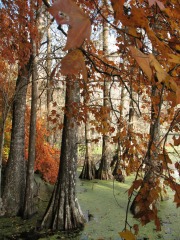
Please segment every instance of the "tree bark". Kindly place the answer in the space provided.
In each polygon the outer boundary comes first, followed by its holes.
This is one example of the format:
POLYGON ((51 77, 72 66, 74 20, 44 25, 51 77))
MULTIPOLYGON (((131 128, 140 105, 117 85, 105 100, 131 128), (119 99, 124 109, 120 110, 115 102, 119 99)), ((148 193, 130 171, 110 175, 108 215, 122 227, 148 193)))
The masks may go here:
POLYGON ((4 131, 5 129, 4 124, 3 122, 1 127, 0 125, 0 197, 1 199, 2 189, 2 155, 3 151, 4 139, 4 131))
MULTIPOLYGON (((0 200, 2 196, 2 172, 3 156, 3 150, 4 142, 5 126, 6 120, 11 107, 11 100, 8 95, 2 87, 2 90, 0 90, 0 94, 2 99, 2 107, 1 105, 2 110, 0 122, 0 200)), ((10 84, 12 84, 11 82, 10 84)))
MULTIPOLYGON (((87 111, 85 118, 85 156, 83 168, 79 177, 80 179, 84 179, 91 180, 95 178, 95 166, 92 160, 91 159, 91 153, 90 155, 91 149, 90 150, 91 146, 90 131, 89 117, 89 113, 87 111)), ((85 108, 89 109, 88 108, 89 96, 87 90, 87 84, 86 82, 84 87, 85 89, 84 104, 85 108)))
POLYGON ((35 208, 34 197, 34 167, 36 151, 36 128, 37 108, 37 100, 38 96, 37 87, 37 76, 38 78, 37 69, 36 50, 36 46, 34 42, 33 43, 33 53, 32 74, 32 78, 31 107, 30 125, 29 138, 28 158, 27 169, 26 185, 25 192, 25 196, 23 214, 23 218, 26 219, 30 218, 30 217, 36 213, 37 209, 35 208))
POLYGON ((50 108, 50 103, 51 103, 53 99, 53 95, 51 73, 52 62, 51 57, 51 31, 50 27, 51 21, 50 15, 51 14, 47 13, 47 25, 48 23, 47 32, 47 66, 46 64, 47 71, 46 69, 47 75, 47 92, 46 90, 47 98, 47 129, 49 133, 49 137, 48 135, 47 140, 52 146, 53 142, 53 136, 51 132, 51 124, 48 118, 50 114, 51 109, 50 108))
MULTIPOLYGON (((99 168, 96 173, 96 177, 97 179, 106 180, 113 177, 110 171, 110 156, 109 137, 109 133, 105 133, 107 134, 103 134, 102 139, 102 155, 99 168)), ((103 99, 103 105, 104 109, 107 109, 107 113, 105 119, 104 117, 103 122, 109 123, 110 113, 110 106, 109 93, 109 89, 110 83, 108 78, 106 76, 104 79, 103 99)), ((103 51, 106 57, 108 56, 109 50, 108 52, 109 36, 109 27, 108 23, 104 20, 103 25, 103 51)), ((108 6, 108 4, 107 0, 105 0, 103 1, 106 6, 108 6)))
POLYGON ((143 218, 146 223, 153 219, 149 219, 149 214, 154 214, 154 216, 157 214, 156 203, 160 195, 159 185, 160 183, 159 179, 161 175, 161 169, 160 162, 158 158, 159 150, 159 145, 158 147, 160 136, 160 115, 162 103, 162 98, 164 87, 163 85, 160 93, 160 91, 155 84, 152 87, 152 98, 154 97, 159 98, 159 102, 154 103, 152 100, 151 114, 150 137, 147 152, 145 158, 145 162, 144 160, 146 170, 144 176, 143 182, 138 192, 131 205, 130 209, 134 216, 138 218, 143 218), (157 191, 155 192, 157 193, 152 196, 151 192, 157 191))
POLYGON ((133 122, 135 114, 134 105, 132 98, 135 99, 135 92, 133 92, 132 83, 131 81, 130 86, 130 90, 129 109, 128 122, 127 137, 128 141, 128 146, 125 146, 125 149, 123 153, 123 159, 124 163, 127 163, 126 172, 127 176, 128 175, 134 171, 133 169, 135 158, 133 153, 131 153, 129 145, 130 146, 132 142, 132 134, 134 131, 134 124, 133 122))
POLYGON ((6 215, 11 216, 21 215, 22 213, 24 203, 25 185, 26 180, 25 175, 25 168, 26 170, 25 163, 24 151, 25 135, 25 118, 26 102, 26 98, 27 88, 29 80, 29 74, 32 61, 32 58, 30 58, 29 63, 20 69, 16 84, 15 98, 13 103, 12 130, 11 137, 10 150, 9 157, 6 169, 5 178, 5 184, 2 198, 6 213, 6 215))
POLYGON ((80 179, 84 179, 91 180, 95 178, 95 166, 93 162, 92 160, 91 162, 90 155, 90 142, 91 144, 89 133, 90 133, 89 124, 89 118, 87 117, 85 124, 85 147, 86 149, 84 163, 83 168, 79 177, 80 179))
POLYGON ((78 202, 76 195, 75 189, 76 181, 77 159, 78 127, 76 120, 78 113, 78 109, 74 109, 74 106, 77 106, 79 103, 79 84, 77 80, 67 79, 66 88, 65 112, 64 119, 64 125, 63 129, 61 149, 60 166, 57 183, 56 184, 50 201, 47 209, 41 223, 41 228, 46 228, 54 230, 62 230, 67 232, 73 230, 81 229, 84 225, 85 221, 78 202))
MULTIPOLYGON (((118 174, 118 170, 121 170, 124 180, 125 180, 124 175, 125 177, 125 163, 122 158, 122 140, 119 136, 118 138, 117 147, 117 151, 114 156, 112 161, 111 164, 112 167, 115 166, 112 172, 112 175, 115 176, 118 174)), ((123 126, 122 127, 123 115, 124 102, 125 92, 124 94, 125 89, 124 86, 122 86, 121 91, 121 96, 120 103, 121 107, 120 109, 119 118, 117 118, 117 125, 118 125, 117 129, 118 133, 120 133, 123 126)))
POLYGON ((4 141, 5 125, 5 121, 7 116, 6 111, 7 113, 6 109, 3 109, 2 122, 1 120, 0 127, 0 197, 1 199, 2 191, 2 168, 3 152, 4 141))

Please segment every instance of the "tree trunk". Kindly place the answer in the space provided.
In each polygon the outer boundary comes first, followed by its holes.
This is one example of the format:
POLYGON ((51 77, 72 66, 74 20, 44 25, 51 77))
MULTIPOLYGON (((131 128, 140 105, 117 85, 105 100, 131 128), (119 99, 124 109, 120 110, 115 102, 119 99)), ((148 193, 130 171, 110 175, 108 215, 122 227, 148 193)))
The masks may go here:
POLYGON ((35 157, 36 137, 36 127, 37 107, 37 100, 38 96, 37 87, 37 76, 38 78, 37 70, 36 49, 35 43, 31 43, 33 44, 33 53, 32 74, 32 79, 31 106, 30 126, 29 137, 28 161, 27 168, 26 187, 25 191, 25 195, 23 215, 24 220, 29 218, 36 213, 37 209, 35 208, 34 197, 34 169, 35 157))
MULTIPOLYGON (((110 171, 110 158, 109 133, 105 133, 107 134, 103 134, 102 138, 102 155, 99 168, 96 173, 96 177, 97 179, 106 180, 113 177, 110 171)), ((106 117, 103 118, 103 122, 105 122, 108 124, 109 124, 110 112, 110 107, 109 92, 109 88, 110 82, 109 84, 109 79, 105 77, 104 80, 103 99, 103 106, 105 110, 106 108, 107 114, 106 112, 106 117)), ((109 27, 108 23, 104 20, 103 25, 103 51, 106 57, 108 56, 108 46, 109 40, 108 42, 109 31, 109 27)), ((109 5, 108 4, 107 0, 104 0, 104 4, 107 5, 109 5)))
MULTIPOLYGON (((91 148, 90 131, 89 117, 89 113, 87 111, 85 118, 86 119, 85 124, 85 156, 83 168, 79 177, 80 179, 84 179, 91 180, 95 178, 95 166, 93 162, 90 158, 91 158, 91 153, 90 155, 91 149, 89 148, 91 148)), ((86 82, 84 87, 85 89, 84 104, 85 108, 89 108, 88 107, 89 96, 87 90, 87 85, 86 82)))
POLYGON ((29 80, 29 74, 32 58, 30 58, 28 64, 23 67, 20 71, 17 79, 16 86, 15 98, 13 104, 12 128, 11 138, 10 149, 9 157, 6 169, 5 178, 5 184, 3 194, 3 203, 6 211, 6 215, 11 216, 21 215, 22 213, 24 203, 25 185, 26 180, 25 175, 26 170, 25 163, 24 151, 25 133, 25 118, 26 102, 26 98, 27 88, 29 80))
POLYGON ((64 119, 64 125, 62 137, 61 153, 60 162, 60 166, 57 183, 56 184, 52 196, 45 214, 41 223, 41 228, 46 228, 54 230, 60 230, 68 232, 68 231, 80 229, 84 226, 85 221, 78 202, 76 195, 75 189, 76 181, 77 159, 78 127, 76 120, 78 113, 78 109, 74 109, 74 106, 79 104, 79 84, 77 80, 67 79, 66 90, 65 112, 64 119))
MULTIPOLYGON (((124 181, 125 179, 125 164, 122 158, 122 140, 119 136, 118 138, 117 146, 117 150, 115 154, 111 163, 111 167, 115 166, 112 172, 113 177, 114 176, 118 175, 121 170, 122 174, 122 177, 124 181)), ((121 90, 121 97, 120 101, 121 109, 120 107, 119 119, 117 115, 117 125, 118 125, 117 129, 118 133, 120 133, 123 126, 122 124, 123 118, 123 114, 124 102, 125 92, 124 94, 125 89, 123 85, 122 87, 121 90)))
POLYGON ((9 110, 10 110, 11 106, 10 102, 9 104, 8 94, 2 89, 2 91, 0 91, 2 99, 2 112, 0 122, 0 200, 2 196, 2 171, 3 157, 3 153, 4 139, 5 129, 5 125, 9 110))
POLYGON ((51 54, 51 31, 50 26, 51 22, 51 18, 49 13, 47 13, 47 26, 48 24, 47 31, 47 66, 46 64, 47 71, 46 69, 47 75, 47 93, 46 91, 47 97, 47 129, 49 134, 47 138, 47 140, 52 146, 53 144, 53 136, 51 132, 51 124, 48 118, 50 114, 51 111, 50 104, 52 102, 53 98, 52 84, 51 77, 51 69, 52 65, 51 54))
POLYGON ((145 158, 145 162, 144 160, 146 170, 144 176, 143 182, 136 196, 131 205, 130 209, 134 216, 138 218, 144 218, 143 222, 147 223, 152 220, 149 216, 153 214, 156 219, 157 212, 156 203, 159 197, 161 192, 159 187, 160 181, 159 179, 161 174, 161 164, 158 158, 159 148, 158 143, 159 145, 160 131, 159 127, 160 125, 160 115, 162 103, 162 98, 164 86, 162 88, 160 93, 160 91, 155 84, 152 87, 152 98, 154 97, 159 98, 159 102, 157 104, 157 98, 155 103, 152 102, 151 113, 150 137, 148 145, 148 149, 145 158))
POLYGON ((2 155, 3 151, 4 139, 4 124, 3 122, 1 127, 0 125, 0 197, 1 199, 2 189, 2 155))
POLYGON ((2 123, 0 123, 0 197, 1 199, 2 191, 2 168, 3 152, 4 139, 5 125, 5 120, 3 115, 2 117, 2 123))
POLYGON ((123 158, 124 164, 125 162, 127 166, 126 169, 126 174, 128 175, 134 171, 133 169, 134 163, 136 160, 136 159, 129 146, 131 145, 132 141, 132 134, 134 130, 134 124, 133 122, 135 114, 134 105, 132 98, 135 99, 135 92, 133 92, 132 85, 132 81, 130 84, 130 97, 129 108, 128 123, 127 136, 128 142, 127 140, 128 146, 126 144, 123 154, 123 158))
POLYGON ((85 155, 84 163, 82 171, 79 177, 80 179, 84 179, 91 180, 95 178, 95 166, 93 162, 93 161, 90 160, 90 142, 91 144, 89 133, 90 132, 89 125, 89 118, 87 117, 85 124, 85 146, 86 150, 85 155))
POLYGON ((5 174, 2 174, 3 168, 3 153, 4 139, 5 127, 5 123, 7 116, 9 108, 10 107, 4 106, 2 116, 2 122, 0 128, 0 217, 1 215, 3 216, 5 212, 5 211, 2 200, 3 184, 3 175, 5 174))

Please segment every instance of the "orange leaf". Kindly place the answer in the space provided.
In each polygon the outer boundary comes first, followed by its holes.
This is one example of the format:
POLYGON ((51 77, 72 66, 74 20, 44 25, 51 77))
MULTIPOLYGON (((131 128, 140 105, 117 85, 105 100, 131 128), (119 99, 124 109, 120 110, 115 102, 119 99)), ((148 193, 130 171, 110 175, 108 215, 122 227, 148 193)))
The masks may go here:
POLYGON ((168 54, 171 59, 168 61, 175 63, 180 64, 180 56, 179 55, 169 54, 168 54))
POLYGON ((124 232, 119 232, 120 237, 126 240, 136 240, 135 235, 133 233, 126 229, 124 232))
POLYGON ((153 66, 157 74, 157 79, 158 77, 159 82, 165 82, 167 78, 168 81, 170 78, 170 77, 167 72, 163 69, 161 65, 158 61, 154 56, 153 54, 149 54, 150 66, 151 64, 152 68, 153 66))
POLYGON ((58 67, 59 67, 60 63, 58 63, 54 68, 52 72, 51 73, 50 78, 51 80, 54 76, 58 67))
POLYGON ((150 68, 149 57, 149 56, 144 54, 139 50, 136 48, 132 46, 129 47, 129 48, 133 57, 137 62, 140 67, 147 76, 150 81, 152 77, 152 69, 150 68))
POLYGON ((176 92, 176 103, 177 105, 180 104, 180 88, 179 86, 176 92))
POLYGON ((134 232, 135 230, 135 235, 137 235, 139 231, 139 227, 138 224, 134 224, 133 226, 134 232))
POLYGON ((57 102, 53 102, 53 107, 56 107, 57 106, 57 102))
POLYGON ((159 82, 164 82, 166 86, 167 87, 171 89, 175 92, 176 92, 176 101, 178 104, 179 98, 178 94, 180 90, 177 84, 170 76, 165 70, 166 69, 163 69, 161 65, 158 61, 153 54, 149 54, 149 58, 150 64, 155 69, 157 77, 159 82))
POLYGON ((157 0, 156 1, 156 2, 161 11, 163 11, 165 8, 164 4, 161 2, 157 0))
POLYGON ((112 6, 114 11, 115 17, 115 18, 120 19, 121 16, 123 12, 122 11, 123 7, 119 7, 122 6, 123 6, 125 1, 126 0, 111 0, 112 6))
POLYGON ((178 184, 175 185, 175 189, 174 202, 175 202, 177 207, 180 207, 180 185, 178 184))
POLYGON ((165 8, 164 4, 158 0, 148 0, 150 8, 153 4, 154 6, 157 2, 157 4, 161 11, 163 11, 165 8))
POLYGON ((52 110, 51 113, 52 115, 56 115, 56 110, 52 110))
POLYGON ((71 51, 62 59, 61 64, 61 73, 64 75, 76 75, 80 73, 82 73, 84 80, 87 81, 87 73, 85 64, 83 55, 81 51, 77 49, 72 51, 71 51))
POLYGON ((142 184, 143 180, 141 179, 137 179, 139 180, 135 180, 132 185, 128 191, 128 195, 131 195, 133 192, 135 188, 137 190, 142 184))
POLYGON ((176 136, 173 136, 174 144, 174 146, 179 146, 180 144, 180 137, 179 135, 177 139, 176 136))
POLYGON ((58 24, 67 24, 70 26, 68 31, 67 38, 67 42, 65 47, 64 50, 67 50, 80 47, 83 43, 85 39, 89 40, 90 39, 91 29, 91 24, 88 16, 71 0, 58 0, 49 8, 49 12, 54 16, 58 24))
POLYGON ((164 154, 159 154, 158 157, 160 161, 167 163, 172 164, 172 162, 167 152, 164 154))

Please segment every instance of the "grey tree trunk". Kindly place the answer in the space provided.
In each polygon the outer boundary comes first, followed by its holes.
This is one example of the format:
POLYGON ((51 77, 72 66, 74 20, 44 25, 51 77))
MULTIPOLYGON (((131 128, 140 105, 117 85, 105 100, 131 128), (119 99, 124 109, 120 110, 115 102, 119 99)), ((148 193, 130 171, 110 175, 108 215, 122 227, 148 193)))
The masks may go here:
MULTIPOLYGON (((122 173, 122 180, 124 180, 125 172, 125 163, 122 158, 122 140, 119 136, 118 138, 117 147, 117 151, 115 157, 114 155, 113 159, 111 163, 113 167, 115 164, 115 166, 112 172, 113 176, 116 176, 121 174, 119 174, 120 170, 122 173)), ((119 119, 117 116, 117 123, 118 127, 117 131, 120 133, 123 126, 122 127, 123 115, 124 102, 125 94, 125 90, 124 86, 122 86, 121 91, 121 97, 120 101, 121 109, 120 107, 119 119)), ((118 176, 119 179, 120 176, 118 176)))
POLYGON ((2 189, 2 155, 3 151, 4 139, 4 133, 5 127, 3 123, 2 122, 2 126, 0 126, 0 197, 1 199, 2 189))
POLYGON ((80 179, 84 179, 91 180, 95 178, 95 166, 93 162, 90 158, 91 158, 90 150, 91 144, 90 136, 88 135, 90 135, 89 118, 88 116, 85 123, 85 150, 86 148, 85 152, 85 156, 83 168, 79 177, 80 179))
POLYGON ((143 216, 145 223, 149 222, 149 216, 150 212, 155 215, 157 214, 156 203, 160 195, 159 186, 159 178, 161 175, 161 166, 158 158, 159 148, 158 144, 160 139, 160 115, 162 104, 162 99, 164 87, 163 85, 161 89, 158 89, 157 87, 155 83, 152 87, 152 93, 151 98, 155 97, 158 98, 159 102, 156 100, 155 104, 152 99, 151 114, 150 137, 147 151, 144 162, 146 170, 144 174, 144 177, 142 185, 139 190, 136 196, 131 205, 130 210, 137 218, 141 218, 143 216), (156 189, 157 187, 157 194, 152 198, 150 193, 156 189))
POLYGON ((78 109, 74 109, 74 106, 79 104, 79 84, 77 80, 67 79, 66 88, 65 112, 64 119, 64 125, 62 137, 61 152, 60 162, 60 166, 57 183, 56 184, 50 201, 47 209, 41 223, 41 228, 46 228, 54 230, 60 230, 68 232, 72 230, 81 229, 83 226, 85 221, 78 202, 75 189, 76 183, 77 157, 78 130, 78 126, 76 120, 78 113, 78 109))
POLYGON ((23 213, 23 218, 26 219, 30 218, 33 214, 35 214, 37 210, 35 206, 34 197, 34 167, 36 151, 36 128, 37 108, 37 100, 38 96, 37 87, 37 81, 38 75, 37 70, 36 49, 35 43, 31 43, 33 44, 33 53, 32 74, 32 78, 31 107, 30 125, 29 138, 28 158, 27 169, 26 185, 25 194, 24 206, 23 213))
POLYGON ((136 161, 134 155, 130 150, 130 146, 132 142, 132 134, 134 131, 134 122, 133 124, 135 114, 134 105, 132 98, 134 99, 136 98, 136 94, 137 93, 133 92, 132 85, 132 81, 130 84, 130 96, 131 94, 129 101, 129 106, 128 123, 127 136, 128 142, 128 146, 125 146, 125 148, 123 154, 123 161, 128 163, 127 170, 128 168, 128 171, 126 170, 127 175, 135 170, 133 170, 134 161, 136 161))
POLYGON ((0 95, 2 100, 1 109, 0 127, 0 200, 2 196, 2 173, 3 155, 4 137, 5 131, 5 126, 7 117, 9 112, 11 108, 11 102, 12 104, 10 97, 6 91, 2 88, 0 91, 0 95))
MULTIPOLYGON (((85 124, 85 156, 83 168, 79 177, 80 179, 84 179, 91 180, 95 178, 95 166, 92 160, 91 159, 91 147, 90 130, 90 125, 89 121, 90 121, 89 117, 89 113, 87 111, 85 118, 86 119, 85 124)), ((87 85, 86 82, 84 87, 85 89, 84 104, 85 108, 87 108, 88 110, 89 100, 89 96, 87 90, 87 85)))
POLYGON ((51 125, 48 119, 48 117, 50 113, 51 109, 50 108, 50 103, 52 102, 53 98, 52 84, 51 77, 51 70, 52 66, 51 53, 51 31, 50 27, 51 21, 50 15, 51 14, 47 13, 47 25, 48 23, 47 30, 47 66, 46 64, 47 70, 46 69, 47 75, 47 92, 46 90, 47 98, 47 129, 49 133, 49 136, 47 138, 48 141, 52 146, 53 142, 53 137, 51 133, 51 125))
POLYGON ((2 168, 3 152, 4 139, 5 127, 5 123, 7 116, 8 110, 6 106, 5 105, 3 109, 2 118, 0 124, 0 197, 1 199, 2 191, 2 168))
MULTIPOLYGON (((105 133, 107 134, 103 134, 102 139, 102 155, 99 168, 96 173, 96 177, 97 179, 106 180, 113 177, 110 171, 110 158, 109 133, 105 133)), ((108 124, 110 116, 110 108, 109 91, 110 85, 109 78, 105 77, 104 80, 103 99, 103 106, 105 110, 106 108, 107 113, 106 117, 102 120, 108 124)), ((106 57, 107 56, 108 58, 108 52, 109 54, 108 48, 109 40, 108 42, 109 36, 109 27, 108 23, 104 20, 103 25, 103 51, 106 57)), ((102 2, 106 5, 108 5, 108 4, 107 0, 105 0, 102 2)))
POLYGON ((24 153, 25 133, 25 118, 26 102, 26 98, 27 88, 29 80, 29 74, 32 61, 31 57, 27 65, 20 69, 16 84, 15 98, 13 103, 12 130, 11 136, 10 151, 5 176, 5 182, 3 194, 2 198, 4 206, 6 213, 6 215, 11 216, 21 215, 23 210, 25 189, 26 175, 26 170, 24 153))

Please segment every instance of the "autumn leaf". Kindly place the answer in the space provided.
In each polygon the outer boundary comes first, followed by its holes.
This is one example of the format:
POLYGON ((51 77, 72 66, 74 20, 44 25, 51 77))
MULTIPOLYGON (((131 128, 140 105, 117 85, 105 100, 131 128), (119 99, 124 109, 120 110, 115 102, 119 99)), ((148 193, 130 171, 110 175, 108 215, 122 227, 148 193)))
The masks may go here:
POLYGON ((60 65, 60 61, 54 68, 50 75, 50 79, 54 79, 52 78, 54 77, 56 72, 60 65))
POLYGON ((176 105, 180 104, 180 86, 178 86, 178 89, 176 91, 176 105))
POLYGON ((159 218, 157 217, 155 217, 155 220, 154 220, 156 228, 156 231, 161 231, 161 223, 159 218))
POLYGON ((135 180, 129 190, 128 189, 128 193, 129 197, 133 192, 135 188, 137 190, 142 184, 143 180, 141 179, 137 179, 139 180, 135 180))
POLYGON ((65 46, 64 50, 67 50, 80 47, 83 43, 85 39, 89 40, 90 39, 91 29, 91 24, 88 16, 71 0, 58 0, 49 8, 49 12, 53 15, 56 20, 58 24, 67 24, 70 26, 68 31, 67 38, 66 46, 65 46))
POLYGON ((91 143, 92 142, 97 143, 99 142, 99 138, 95 138, 97 139, 92 139, 91 143))
POLYGON ((55 102, 57 101, 53 102, 53 107, 56 107, 57 106, 57 102, 55 102))
POLYGON ((136 238, 134 234, 130 231, 126 229, 124 232, 119 232, 120 237, 126 240, 136 240, 136 238))
POLYGON ((123 5, 125 1, 126 0, 111 0, 111 2, 114 12, 115 18, 120 19, 122 15, 122 9, 124 9, 119 6, 122 6, 123 6, 123 5))
POLYGON ((52 110, 51 113, 52 115, 56 115, 56 110, 52 110))
POLYGON ((169 54, 168 54, 170 58, 170 60, 168 61, 175 63, 180 64, 180 56, 179 55, 169 54))
MULTIPOLYGON (((132 27, 128 27, 127 32, 131 35, 137 38, 136 40, 137 42, 139 40, 138 37, 140 37, 140 33, 138 33, 136 28, 132 27)), ((142 45, 141 41, 140 44, 142 45)))
POLYGON ((164 4, 158 0, 148 0, 149 4, 150 7, 156 4, 157 4, 161 11, 163 11, 165 8, 164 4))
POLYGON ((150 68, 149 57, 149 56, 144 54, 138 49, 132 46, 129 47, 129 48, 133 57, 137 62, 139 66, 147 76, 150 81, 152 77, 152 69, 150 68))
POLYGON ((172 162, 167 152, 164 153, 166 154, 158 154, 158 158, 160 162, 161 161, 167 163, 172 164, 172 162))
POLYGON ((135 235, 137 235, 139 231, 139 227, 138 224, 134 224, 133 226, 134 232, 135 230, 135 235))
POLYGON ((176 136, 173 136, 174 144, 174 146, 179 146, 180 144, 180 137, 179 135, 177 139, 176 136))
POLYGON ((153 54, 149 54, 150 65, 155 69, 157 76, 159 82, 165 82, 169 80, 170 78, 170 77, 167 72, 163 69, 161 65, 158 61, 153 54))
POLYGON ((149 56, 150 66, 151 66, 155 69, 158 80, 161 84, 161 82, 165 83, 166 87, 173 90, 176 94, 176 104, 178 104, 180 100, 179 97, 180 88, 177 84, 170 76, 161 65, 158 61, 153 54, 149 54, 149 56))
POLYGON ((83 55, 81 51, 77 49, 72 51, 71 51, 62 59, 61 64, 61 73, 64 75, 76 75, 80 73, 81 73, 85 81, 87 81, 87 72, 85 64, 83 55))
POLYGON ((180 207, 180 185, 178 184, 175 185, 175 189, 174 202, 175 202, 177 207, 180 207))

